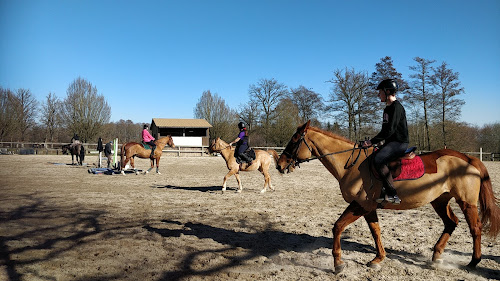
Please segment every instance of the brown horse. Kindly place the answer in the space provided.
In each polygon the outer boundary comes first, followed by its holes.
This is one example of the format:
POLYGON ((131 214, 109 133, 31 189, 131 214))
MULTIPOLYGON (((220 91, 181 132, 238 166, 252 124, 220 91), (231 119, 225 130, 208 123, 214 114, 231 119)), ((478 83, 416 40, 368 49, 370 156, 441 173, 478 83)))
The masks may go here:
MULTIPOLYGON (((145 149, 143 145, 139 143, 135 142, 124 143, 121 149, 121 172, 124 176, 124 168, 130 160, 131 167, 135 170, 134 157, 136 156, 143 159, 151 157, 151 149, 145 149)), ((158 140, 155 140, 156 148, 154 152, 154 156, 151 160, 151 167, 144 173, 148 173, 154 167, 154 163, 156 159, 156 172, 160 175, 159 168, 159 164, 162 153, 163 148, 167 145, 173 148, 175 148, 172 138, 169 134, 168 136, 159 138, 158 140)))
MULTIPOLYGON (((380 196, 382 183, 371 175, 369 161, 365 161, 367 156, 351 142, 343 138, 313 127, 308 122, 297 129, 277 163, 277 168, 282 173, 301 162, 318 159, 339 182, 342 196, 349 205, 333 226, 333 255, 336 274, 346 266, 341 259, 341 234, 347 226, 363 216, 367 222, 375 242, 376 256, 368 265, 377 268, 386 255, 381 239, 381 233, 377 216, 377 208, 399 210, 413 209, 430 203, 444 223, 444 230, 434 247, 432 262, 439 262, 447 242, 458 223, 458 219, 449 204, 450 199, 454 197, 465 216, 473 241, 472 261, 467 265, 473 269, 481 260, 481 231, 483 226, 489 226, 489 234, 495 238, 500 230, 500 209, 496 204, 490 178, 484 164, 478 159, 453 150, 445 149, 432 152, 420 156, 425 166, 425 174, 417 180, 396 181, 394 185, 402 201, 400 205, 387 204, 379 206, 375 200, 380 196), (477 205, 479 200, 482 218, 479 219, 477 205), (352 160, 357 158, 358 152, 360 156, 357 162, 352 160)), ((372 152, 370 147, 368 154, 372 152)))
POLYGON ((266 192, 266 188, 268 185, 270 189, 274 191, 269 174, 269 168, 273 160, 278 161, 278 155, 276 151, 272 150, 265 151, 263 150, 255 150, 256 158, 249 167, 248 164, 238 164, 234 156, 235 148, 231 146, 220 138, 217 139, 213 140, 209 149, 210 153, 215 152, 220 153, 226 162, 227 167, 229 171, 224 178, 222 188, 222 192, 226 192, 226 184, 229 177, 235 175, 239 186, 238 193, 243 190, 239 174, 240 171, 254 171, 258 169, 264 176, 265 181, 264 186, 260 193, 266 192))

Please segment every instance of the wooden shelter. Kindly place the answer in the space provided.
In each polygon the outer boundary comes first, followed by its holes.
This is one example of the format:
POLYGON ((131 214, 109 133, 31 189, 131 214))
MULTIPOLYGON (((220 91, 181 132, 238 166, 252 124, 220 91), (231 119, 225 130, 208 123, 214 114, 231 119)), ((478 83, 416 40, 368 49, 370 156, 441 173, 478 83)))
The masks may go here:
POLYGON ((200 146, 209 146, 209 129, 213 126, 204 119, 178 119, 156 118, 152 119, 151 127, 152 135, 156 138, 168 135, 171 135, 176 146, 191 146, 195 147, 200 146))

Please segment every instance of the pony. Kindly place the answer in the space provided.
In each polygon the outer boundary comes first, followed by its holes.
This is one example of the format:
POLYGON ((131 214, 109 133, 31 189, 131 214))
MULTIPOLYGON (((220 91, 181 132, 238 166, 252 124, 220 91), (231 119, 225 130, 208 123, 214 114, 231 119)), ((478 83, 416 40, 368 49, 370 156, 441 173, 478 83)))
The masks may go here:
POLYGON ((259 170, 264 176, 265 182, 261 193, 265 193, 267 185, 274 192, 274 188, 271 183, 271 179, 269 173, 269 168, 273 160, 278 161, 278 153, 274 150, 255 150, 256 159, 252 161, 252 165, 248 166, 248 164, 238 164, 234 156, 235 147, 231 146, 220 138, 212 140, 209 150, 210 153, 216 152, 220 153, 226 162, 227 167, 229 171, 225 176, 223 180, 222 190, 223 194, 226 190, 226 185, 228 178, 234 175, 236 178, 239 187, 237 191, 239 194, 243 189, 239 174, 240 170, 245 172, 259 170))
POLYGON ((81 166, 83 161, 84 161, 85 155, 85 150, 84 146, 80 143, 74 143, 72 144, 63 145, 62 148, 62 153, 67 155, 69 151, 70 152, 72 157, 72 165, 75 165, 74 158, 76 157, 77 164, 76 162, 76 164, 81 166))
MULTIPOLYGON (((151 149, 145 149, 143 144, 135 142, 129 142, 122 145, 121 150, 121 174, 125 175, 124 169, 129 161, 133 169, 137 171, 135 168, 134 159, 136 156, 140 158, 146 159, 151 157, 151 149)), ((162 153, 163 148, 167 145, 175 149, 175 146, 172 138, 169 134, 168 136, 162 137, 157 140, 155 140, 156 148, 154 152, 154 156, 151 160, 151 167, 144 173, 147 174, 153 167, 156 159, 156 173, 161 174, 159 171, 159 164, 162 153)))
POLYGON ((439 264, 443 261, 440 257, 451 235, 458 223, 458 219, 449 204, 450 199, 454 197, 465 216, 472 237, 473 245, 472 259, 467 267, 474 269, 481 259, 481 233, 484 226, 489 228, 489 234, 495 238, 500 230, 500 209, 497 205, 488 171, 482 162, 478 159, 450 149, 444 149, 420 155, 425 168, 425 174, 419 179, 395 181, 394 185, 402 201, 399 206, 390 203, 380 204, 375 201, 381 193, 382 183, 370 172, 370 159, 368 155, 373 152, 373 148, 366 149, 366 154, 352 142, 344 138, 311 126, 309 121, 297 129, 277 162, 277 169, 282 173, 289 171, 302 162, 318 159, 338 181, 343 198, 349 205, 335 223, 333 229, 333 247, 332 251, 336 273, 342 272, 346 264, 341 260, 341 234, 346 227, 361 217, 365 218, 375 242, 376 257, 367 264, 371 267, 379 268, 386 255, 381 238, 381 232, 377 215, 377 208, 396 210, 409 210, 430 203, 444 223, 444 229, 433 249, 432 261, 439 264), (479 218, 477 206, 479 200, 482 219, 479 218))

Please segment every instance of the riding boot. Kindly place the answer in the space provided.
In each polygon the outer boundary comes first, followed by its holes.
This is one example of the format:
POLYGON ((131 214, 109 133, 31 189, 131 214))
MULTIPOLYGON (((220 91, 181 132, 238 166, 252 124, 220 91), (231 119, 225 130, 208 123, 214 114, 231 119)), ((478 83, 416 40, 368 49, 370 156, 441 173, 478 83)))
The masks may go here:
POLYGON ((377 200, 377 202, 382 201, 386 201, 395 204, 400 204, 401 200, 398 196, 393 184, 393 179, 391 174, 387 165, 382 165, 378 171, 380 176, 382 180, 383 186, 381 194, 381 198, 377 200))

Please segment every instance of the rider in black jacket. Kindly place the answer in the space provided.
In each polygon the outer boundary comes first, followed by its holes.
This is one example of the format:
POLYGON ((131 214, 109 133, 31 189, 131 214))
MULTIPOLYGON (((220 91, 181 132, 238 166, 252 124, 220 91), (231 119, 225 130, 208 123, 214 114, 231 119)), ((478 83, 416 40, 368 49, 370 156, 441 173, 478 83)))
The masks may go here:
POLYGON ((397 195, 396 190, 394 189, 392 176, 387 165, 391 161, 403 155, 408 147, 409 140, 406 116, 405 109, 398 100, 396 100, 395 94, 398 89, 398 85, 394 79, 385 79, 377 87, 381 101, 387 103, 383 113, 383 122, 381 131, 374 137, 370 140, 364 142, 362 146, 368 147, 374 144, 381 144, 379 151, 374 156, 374 164, 377 171, 382 179, 383 185, 383 190, 380 198, 376 202, 381 202, 386 201, 395 204, 400 204, 401 200, 397 195))

